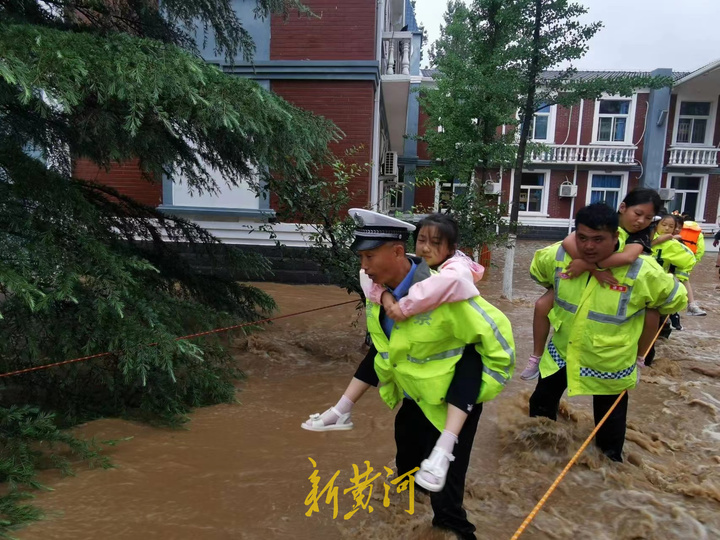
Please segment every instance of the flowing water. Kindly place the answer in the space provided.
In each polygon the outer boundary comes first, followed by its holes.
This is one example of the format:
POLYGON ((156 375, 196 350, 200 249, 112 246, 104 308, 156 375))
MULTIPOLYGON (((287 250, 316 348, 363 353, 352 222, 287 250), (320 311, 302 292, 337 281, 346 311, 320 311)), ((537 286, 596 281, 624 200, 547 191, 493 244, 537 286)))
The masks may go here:
MULTIPOLYGON (((38 494, 35 502, 48 512, 47 518, 15 533, 19 539, 285 539, 345 538, 438 540, 452 537, 430 527, 431 513, 427 499, 416 493, 413 515, 408 515, 409 495, 390 489, 389 507, 385 508, 382 477, 375 481, 369 507, 344 520, 352 505, 352 494, 346 493, 356 463, 364 473, 366 461, 383 476, 394 455, 393 416, 372 389, 353 411, 353 431, 314 434, 298 427, 310 412, 321 412, 338 399, 363 355, 364 318, 350 305, 279 321, 262 333, 233 340, 235 358, 249 377, 238 384, 238 403, 196 410, 186 430, 167 430, 119 420, 100 420, 77 428, 79 434, 101 440, 130 438, 106 450, 116 466, 110 470, 77 469, 75 477, 62 478, 48 471, 41 479, 54 490, 38 494), (336 520, 323 495, 318 504, 319 512, 306 516, 313 466, 308 458, 316 461, 321 490, 337 471, 339 510, 336 520)), ((625 464, 609 463, 591 444, 531 524, 523 539, 720 539, 720 332, 720 283, 711 252, 692 275, 697 297, 708 312, 708 317, 682 317, 685 330, 660 343, 655 366, 643 372, 641 385, 631 392, 625 464)), ((466 507, 481 539, 509 539, 592 429, 590 397, 564 401, 559 422, 527 418, 527 401, 534 384, 521 381, 518 375, 530 351, 532 306, 542 290, 526 276, 530 258, 540 243, 520 243, 516 259, 516 300, 511 303, 499 299, 501 269, 492 267, 480 288, 483 295, 507 313, 513 324, 520 368, 504 393, 485 407, 479 426, 467 482, 466 507)), ((276 298, 284 314, 348 300, 347 294, 333 287, 270 285, 261 285, 276 298)), ((501 268, 501 256, 494 261, 501 268)))

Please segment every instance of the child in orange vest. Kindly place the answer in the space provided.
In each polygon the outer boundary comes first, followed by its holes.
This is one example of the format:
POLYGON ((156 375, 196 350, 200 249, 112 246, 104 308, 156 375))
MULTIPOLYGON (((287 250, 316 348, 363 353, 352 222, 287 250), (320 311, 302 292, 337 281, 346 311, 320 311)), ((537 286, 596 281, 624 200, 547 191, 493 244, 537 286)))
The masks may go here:
MULTIPOLYGON (((697 261, 699 262, 703 256, 705 251, 704 238, 699 224, 691 220, 689 214, 682 214, 683 223, 679 232, 681 238, 681 242, 694 253, 697 261)), ((706 312, 702 309, 694 298, 693 289, 689 280, 685 284, 688 295, 688 301, 687 314, 694 316, 705 316, 706 312)))

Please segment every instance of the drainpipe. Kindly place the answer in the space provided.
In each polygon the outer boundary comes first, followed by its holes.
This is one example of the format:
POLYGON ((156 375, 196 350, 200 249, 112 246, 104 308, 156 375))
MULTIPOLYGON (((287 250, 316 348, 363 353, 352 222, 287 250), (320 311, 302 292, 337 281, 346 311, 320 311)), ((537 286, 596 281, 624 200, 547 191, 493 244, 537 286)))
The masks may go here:
POLYGON ((380 151, 380 109, 382 66, 382 39, 385 22, 385 12, 384 5, 386 0, 377 0, 376 17, 377 24, 376 29, 376 60, 377 58, 380 74, 380 79, 375 90, 373 121, 373 134, 372 167, 370 191, 370 208, 377 211, 380 197, 378 191, 379 183, 380 151))
MULTIPOLYGON (((576 146, 579 148, 581 139, 582 122, 584 110, 584 99, 581 99, 578 122, 578 129, 576 141, 576 146)), ((572 225, 574 213, 575 205, 575 201, 576 197, 572 197, 571 201, 570 214, 568 224, 568 234, 572 233, 572 225)), ((573 181, 573 185, 577 185, 578 167, 575 163, 574 170, 573 181)))

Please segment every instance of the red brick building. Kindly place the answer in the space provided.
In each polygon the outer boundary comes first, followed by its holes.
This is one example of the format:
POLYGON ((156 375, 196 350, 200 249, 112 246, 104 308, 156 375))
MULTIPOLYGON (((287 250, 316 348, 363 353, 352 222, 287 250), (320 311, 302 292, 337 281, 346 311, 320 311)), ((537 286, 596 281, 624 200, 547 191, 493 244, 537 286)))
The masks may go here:
MULTIPOLYGON (((631 97, 608 96, 596 101, 586 100, 569 108, 553 105, 538 112, 533 120, 534 141, 546 145, 546 150, 530 155, 522 175, 514 170, 499 172, 486 186, 486 192, 496 194, 501 201, 508 203, 515 181, 521 181, 520 220, 534 235, 550 238, 565 235, 572 225, 572 217, 583 205, 602 200, 616 207, 630 190, 641 185, 659 190, 669 211, 678 210, 694 217, 708 233, 718 228, 720 189, 720 169, 718 165, 718 147, 720 143, 720 119, 718 107, 720 92, 720 62, 716 62, 691 73, 675 73, 670 70, 656 70, 653 74, 671 76, 674 81, 673 87, 654 90, 640 89, 631 97)), ((577 76, 583 78, 599 78, 617 76, 618 72, 580 72, 577 76)), ((435 200, 444 190, 465 189, 463 184, 447 185, 436 187, 435 200)), ((426 205, 432 197, 427 190, 418 190, 417 200, 426 205)), ((432 85, 433 70, 424 70, 423 84, 432 85)), ((419 165, 425 165, 430 156, 422 155, 419 165)))
MULTIPOLYGON (((424 131, 427 118, 419 106, 415 90, 422 85, 433 85, 433 70, 420 70, 422 36, 409 0, 353 0, 308 0, 304 3, 320 17, 275 17, 256 21, 252 12, 253 4, 236 0, 234 6, 256 43, 256 52, 252 66, 239 58, 231 65, 215 55, 212 34, 203 50, 204 58, 233 75, 251 78, 294 104, 330 119, 347 135, 334 149, 338 154, 353 146, 363 149, 353 157, 359 163, 372 163, 372 168, 350 186, 356 194, 353 204, 391 213, 407 212, 416 207, 438 210, 439 201, 468 186, 457 183, 415 188, 415 169, 431 165, 427 147, 413 137, 424 131)), ((533 121, 535 142, 544 143, 546 150, 529 156, 525 171, 499 170, 485 186, 486 192, 508 203, 514 182, 521 182, 520 220, 534 234, 549 238, 562 236, 572 227, 572 215, 583 205, 602 199, 615 207, 629 190, 641 184, 659 189, 668 201, 668 208, 691 214, 709 232, 715 231, 720 193, 718 150, 720 143, 720 61, 690 73, 652 72, 673 77, 673 87, 654 90, 640 89, 630 98, 608 96, 598 101, 585 101, 568 108, 553 105, 537 113, 533 121)), ((271 245, 274 241, 255 229, 272 211, 274 197, 258 198, 246 187, 227 189, 222 181, 220 195, 189 196, 183 183, 168 178, 149 184, 131 162, 106 173, 80 160, 75 174, 109 184, 145 203, 195 220, 227 243, 271 245)), ((292 223, 275 226, 280 241, 290 246, 303 246, 307 242, 292 223)), ((612 77, 617 72, 579 72, 578 78, 612 77)))
MULTIPOLYGON (((332 120, 346 135, 332 150, 340 155, 350 148, 361 148, 352 158, 358 163, 373 163, 371 170, 353 181, 350 187, 356 194, 352 205, 366 207, 380 199, 379 190, 383 179, 392 176, 392 169, 385 175, 384 159, 392 143, 397 154, 403 154, 411 79, 420 84, 420 57, 421 37, 409 0, 356 0, 349 2, 334 0, 308 0, 304 2, 318 17, 303 17, 293 14, 287 19, 277 15, 265 20, 256 20, 252 11, 255 3, 238 1, 232 3, 257 46, 252 65, 237 57, 232 65, 214 53, 214 37, 210 35, 202 52, 205 59, 233 75, 254 78, 264 87, 296 105, 332 120)), ((227 243, 272 245, 275 241, 254 229, 273 212, 274 197, 258 198, 246 187, 228 189, 222 181, 220 195, 190 196, 183 183, 168 178, 152 183, 144 180, 134 162, 115 167, 107 174, 83 160, 76 162, 75 175, 108 184, 146 204, 154 205, 168 212, 192 218, 227 243)), ((275 227, 280 240, 291 247, 305 245, 305 240, 293 224, 280 224, 275 227)))

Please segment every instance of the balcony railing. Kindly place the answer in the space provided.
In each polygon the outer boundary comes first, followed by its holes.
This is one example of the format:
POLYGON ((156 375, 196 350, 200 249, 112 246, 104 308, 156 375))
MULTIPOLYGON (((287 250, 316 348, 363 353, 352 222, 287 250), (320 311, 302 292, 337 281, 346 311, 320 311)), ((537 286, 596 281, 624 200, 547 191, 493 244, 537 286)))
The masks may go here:
POLYGON ((410 62, 412 51, 412 32, 384 32, 383 37, 382 50, 383 54, 382 59, 382 75, 410 75, 410 62))
POLYGON ((718 148, 670 148, 670 156, 668 165, 673 166, 715 167, 717 166, 717 162, 718 148))
POLYGON ((635 163, 635 155, 636 147, 601 146, 597 145, 586 146, 568 145, 561 145, 557 146, 549 146, 546 151, 532 152, 528 161, 535 163, 587 164, 596 164, 629 165, 635 163))

